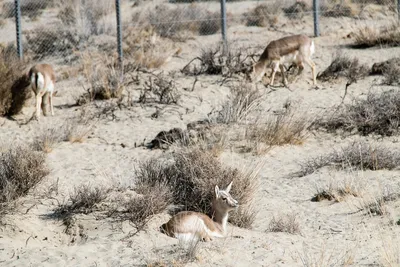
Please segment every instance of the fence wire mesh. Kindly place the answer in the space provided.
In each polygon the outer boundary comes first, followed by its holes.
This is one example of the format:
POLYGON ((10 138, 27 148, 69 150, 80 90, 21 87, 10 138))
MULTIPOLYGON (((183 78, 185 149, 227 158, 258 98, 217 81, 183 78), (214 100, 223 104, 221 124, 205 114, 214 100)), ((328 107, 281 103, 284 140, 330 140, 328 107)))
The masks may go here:
MULTIPOLYGON (((117 52, 115 0, 66 0, 62 1, 50 0, 20 0, 22 20, 23 50, 35 59, 39 60, 49 57, 61 57, 67 62, 73 59, 76 51, 83 51, 93 48, 112 54, 117 52)), ((220 34, 221 30, 221 5, 219 1, 166 0, 121 0, 121 9, 123 40, 123 48, 126 54, 141 62, 149 61, 149 49, 158 46, 159 52, 167 51, 166 47, 175 45, 174 43, 187 40, 193 37, 220 34)), ((264 1, 227 1, 227 15, 228 39, 230 35, 230 30, 238 26, 259 27, 265 27, 269 29, 279 30, 282 25, 303 23, 303 32, 309 35, 313 35, 313 17, 312 0, 268 0, 264 1)), ((319 0, 319 10, 321 34, 325 34, 330 31, 336 31, 344 27, 354 28, 365 25, 377 28, 376 21, 387 22, 398 19, 397 11, 398 3, 394 0, 319 0)), ((1 8, 0 25, 0 43, 15 42, 15 1, 9 0, 2 0, 0 4, 1 8)))

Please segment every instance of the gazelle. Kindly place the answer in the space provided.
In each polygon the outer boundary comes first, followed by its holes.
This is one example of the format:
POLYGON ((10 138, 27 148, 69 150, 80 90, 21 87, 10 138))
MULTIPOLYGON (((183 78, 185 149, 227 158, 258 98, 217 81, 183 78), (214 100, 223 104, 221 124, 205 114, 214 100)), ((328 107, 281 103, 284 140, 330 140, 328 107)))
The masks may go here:
POLYGON ((215 195, 212 202, 212 214, 213 219, 202 213, 187 211, 181 212, 172 217, 169 221, 161 226, 163 232, 170 236, 186 242, 194 240, 210 241, 214 237, 224 237, 226 233, 226 229, 228 218, 228 212, 239 206, 237 201, 229 194, 232 185, 232 181, 223 191, 216 184, 215 189, 215 195))
POLYGON ((32 67, 29 71, 28 76, 30 80, 32 90, 34 91, 36 98, 36 116, 37 120, 40 120, 40 109, 42 109, 45 116, 47 115, 46 105, 48 99, 50 105, 51 115, 54 116, 53 103, 53 98, 54 87, 56 80, 55 74, 54 70, 51 65, 47 64, 37 64, 32 67))
POLYGON ((294 35, 281 38, 270 42, 264 50, 257 63, 253 65, 249 77, 252 82, 256 83, 260 81, 265 74, 267 66, 272 65, 272 75, 270 81, 270 85, 273 86, 274 82, 275 74, 278 70, 280 68, 284 85, 287 86, 287 81, 285 76, 284 63, 294 63, 299 67, 298 76, 303 71, 304 67, 303 63, 305 62, 311 67, 312 71, 313 84, 316 85, 316 68, 315 63, 311 60, 311 56, 315 53, 315 46, 313 41, 305 35, 301 34, 299 35, 294 35))

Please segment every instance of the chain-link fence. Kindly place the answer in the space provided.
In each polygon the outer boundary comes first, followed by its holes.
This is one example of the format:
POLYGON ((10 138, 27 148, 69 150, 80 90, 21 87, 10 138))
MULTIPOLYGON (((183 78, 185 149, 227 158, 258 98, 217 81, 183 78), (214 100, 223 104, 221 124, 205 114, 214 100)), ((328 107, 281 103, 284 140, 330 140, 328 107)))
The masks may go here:
MULTIPOLYGON (((224 39, 222 33, 224 24, 228 28, 226 35, 230 38, 230 30, 238 26, 263 27, 279 31, 280 27, 289 23, 294 25, 302 23, 302 32, 311 35, 325 34, 339 30, 344 27, 356 27, 361 24, 376 27, 376 21, 386 22, 398 19, 398 2, 394 0, 298 0, 238 1, 226 1, 226 17, 223 21, 221 1, 166 0, 66 0, 62 1, 48 0, 1 0, 0 33, 0 42, 5 43, 16 42, 16 29, 20 29, 22 51, 30 55, 36 60, 53 57, 69 62, 75 59, 76 53, 94 48, 111 54, 118 53, 122 56, 122 52, 138 61, 147 61, 151 59, 144 51, 158 41, 159 53, 165 51, 176 42, 184 41, 196 36, 217 35, 220 40, 224 39), (116 6, 119 7, 121 38, 117 38, 117 17, 116 6), (20 13, 20 28, 15 25, 20 13), (118 50, 118 39, 122 42, 118 50), (20 12, 15 8, 19 5, 20 12)), ((299 29, 295 28, 294 33, 299 29)))

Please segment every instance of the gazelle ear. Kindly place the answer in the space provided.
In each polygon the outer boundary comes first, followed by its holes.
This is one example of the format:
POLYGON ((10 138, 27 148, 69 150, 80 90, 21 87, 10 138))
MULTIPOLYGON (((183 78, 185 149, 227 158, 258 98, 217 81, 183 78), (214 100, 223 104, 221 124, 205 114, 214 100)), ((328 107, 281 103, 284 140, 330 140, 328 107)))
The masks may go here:
POLYGON ((219 190, 220 192, 218 185, 216 185, 215 188, 215 197, 218 198, 219 194, 219 190))
POLYGON ((231 181, 231 183, 226 187, 225 191, 229 193, 229 192, 231 189, 231 188, 233 181, 231 181))

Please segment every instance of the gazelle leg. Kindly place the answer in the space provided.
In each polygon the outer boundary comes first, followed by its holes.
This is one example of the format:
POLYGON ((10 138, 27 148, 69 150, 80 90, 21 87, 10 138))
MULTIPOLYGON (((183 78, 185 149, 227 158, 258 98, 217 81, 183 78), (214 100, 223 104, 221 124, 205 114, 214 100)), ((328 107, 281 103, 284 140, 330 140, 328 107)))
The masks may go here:
POLYGON ((53 101, 53 92, 49 92, 49 101, 51 113, 52 116, 54 116, 53 101))
POLYGON ((44 94, 43 93, 42 99, 41 108, 43 111, 44 116, 47 116, 47 110, 48 98, 49 100, 48 96, 49 94, 48 92, 44 94))
POLYGON ((36 97, 36 118, 39 122, 40 118, 40 114, 41 110, 40 112, 42 101, 42 96, 39 94, 37 94, 36 97))
POLYGON ((316 66, 314 62, 310 59, 307 59, 306 62, 312 69, 313 83, 315 85, 317 85, 316 78, 316 66))
POLYGON ((273 62, 273 70, 270 82, 270 85, 273 86, 274 82, 275 75, 279 67, 279 62, 273 62))
POLYGON ((287 80, 285 74, 285 69, 283 65, 281 64, 280 65, 279 64, 280 70, 282 74, 282 81, 285 87, 287 87, 287 80))

